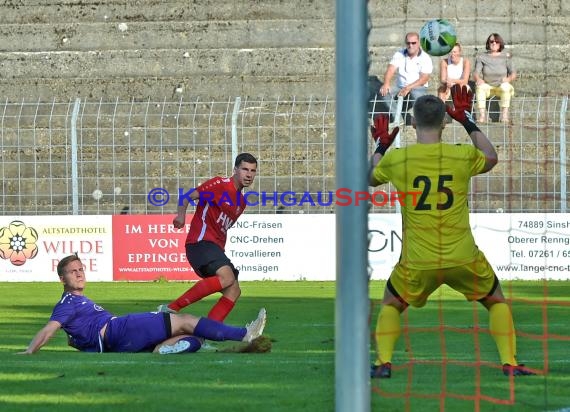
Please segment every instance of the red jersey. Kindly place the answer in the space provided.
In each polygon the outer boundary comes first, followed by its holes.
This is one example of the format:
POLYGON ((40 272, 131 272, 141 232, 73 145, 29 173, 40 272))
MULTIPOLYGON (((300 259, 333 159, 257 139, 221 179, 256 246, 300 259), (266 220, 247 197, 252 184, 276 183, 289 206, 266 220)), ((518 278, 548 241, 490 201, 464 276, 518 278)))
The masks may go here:
POLYGON ((222 177, 216 176, 205 182, 196 188, 200 195, 199 199, 196 200, 197 205, 186 240, 186 244, 202 241, 210 241, 216 244, 224 251, 227 237, 227 230, 232 227, 244 210, 246 206, 246 202, 241 191, 239 191, 235 188, 232 177, 222 177))

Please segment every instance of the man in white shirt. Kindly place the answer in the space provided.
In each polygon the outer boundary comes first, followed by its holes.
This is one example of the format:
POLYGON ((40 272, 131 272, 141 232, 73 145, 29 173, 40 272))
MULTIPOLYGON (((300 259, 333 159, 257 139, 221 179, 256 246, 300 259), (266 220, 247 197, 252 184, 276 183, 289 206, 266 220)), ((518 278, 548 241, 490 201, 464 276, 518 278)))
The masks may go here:
MULTIPOLYGON (((399 96, 404 97, 404 106, 401 113, 406 113, 412 106, 414 101, 421 96, 427 94, 427 90, 429 78, 433 70, 433 65, 431 57, 425 52, 421 50, 419 42, 419 34, 415 32, 411 32, 406 34, 405 38, 406 48, 397 51, 393 56, 384 75, 384 80, 379 90, 380 97, 380 101, 384 103, 389 107, 392 120, 396 111, 394 101, 399 96), (396 76, 396 81, 392 84, 393 77, 396 76)), ((406 124, 411 124, 411 115, 406 114, 406 124)))

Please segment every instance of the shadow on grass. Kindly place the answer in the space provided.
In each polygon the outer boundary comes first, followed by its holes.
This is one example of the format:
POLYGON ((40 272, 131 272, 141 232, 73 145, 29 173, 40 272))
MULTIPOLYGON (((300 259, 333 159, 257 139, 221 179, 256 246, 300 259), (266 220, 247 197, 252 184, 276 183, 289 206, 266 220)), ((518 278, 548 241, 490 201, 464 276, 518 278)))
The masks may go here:
MULTIPOLYGON (((213 410, 219 408, 221 395, 225 411, 269 410, 282 411, 333 410, 334 390, 334 323, 334 299, 320 295, 331 295, 335 285, 327 285, 325 293, 318 287, 311 292, 307 285, 298 285, 299 289, 295 294, 294 285, 289 284, 283 289, 300 297, 267 297, 267 291, 279 292, 278 283, 269 285, 242 285, 243 295, 226 323, 241 325, 255 318, 260 306, 266 307, 268 312, 266 335, 272 339, 272 352, 263 354, 225 353, 201 351, 195 354, 164 356, 149 354, 80 353, 68 347, 64 333, 60 333, 39 352, 31 356, 15 355, 16 351, 24 349, 34 335, 48 320, 54 305, 61 295, 61 288, 42 284, 21 284, 9 288, 24 289, 26 293, 15 293, 9 305, 3 304, 2 309, 6 315, 0 325, 0 334, 3 338, 0 344, 0 408, 9 411, 75 411, 79 408, 92 411, 140 410, 159 411, 183 408, 189 410, 213 410)), ((154 310, 158 304, 172 300, 192 284, 164 283, 108 284, 90 283, 86 295, 109 311, 119 314, 154 310)), ((183 311, 204 316, 220 295, 206 298, 183 311)), ((11 291, 2 288, 0 301, 7 302, 5 294, 11 291)))

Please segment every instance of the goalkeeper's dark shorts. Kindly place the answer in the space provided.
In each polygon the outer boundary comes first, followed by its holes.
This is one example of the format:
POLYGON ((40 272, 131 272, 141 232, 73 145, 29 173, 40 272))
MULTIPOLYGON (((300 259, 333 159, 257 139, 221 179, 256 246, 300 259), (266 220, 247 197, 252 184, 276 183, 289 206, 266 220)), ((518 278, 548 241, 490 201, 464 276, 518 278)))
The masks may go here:
POLYGON ((393 294, 397 295, 410 305, 417 307, 421 307, 425 305, 429 296, 442 284, 446 284, 463 295, 470 301, 479 300, 493 293, 498 284, 494 270, 480 250, 474 261, 463 265, 447 268, 421 270, 408 268, 398 263, 394 268, 390 276, 389 282, 393 294))
POLYGON ((187 259, 197 275, 202 278, 210 277, 216 275, 216 271, 220 268, 227 265, 232 269, 236 280, 238 279, 239 270, 237 270, 221 248, 215 243, 208 241, 201 241, 196 243, 186 244, 186 251, 187 259))

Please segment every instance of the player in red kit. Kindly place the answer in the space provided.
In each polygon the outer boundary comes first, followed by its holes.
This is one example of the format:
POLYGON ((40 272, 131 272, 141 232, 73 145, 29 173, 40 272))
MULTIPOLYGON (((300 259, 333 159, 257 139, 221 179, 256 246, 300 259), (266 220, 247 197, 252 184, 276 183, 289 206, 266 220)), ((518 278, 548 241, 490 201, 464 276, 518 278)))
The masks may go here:
POLYGON ((201 279, 177 299, 170 303, 158 306, 158 311, 176 313, 183 308, 216 292, 222 292, 221 297, 208 314, 208 318, 223 322, 234 306, 241 293, 238 281, 238 271, 224 252, 227 235, 227 231, 235 223, 246 207, 246 201, 241 190, 253 184, 257 171, 257 159, 249 153, 243 153, 236 156, 232 177, 215 177, 203 183, 188 195, 178 207, 173 223, 175 228, 184 228, 187 208, 191 201, 197 204, 186 241, 186 254, 189 262, 195 272, 201 279))

